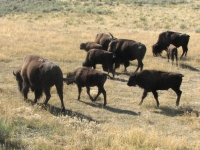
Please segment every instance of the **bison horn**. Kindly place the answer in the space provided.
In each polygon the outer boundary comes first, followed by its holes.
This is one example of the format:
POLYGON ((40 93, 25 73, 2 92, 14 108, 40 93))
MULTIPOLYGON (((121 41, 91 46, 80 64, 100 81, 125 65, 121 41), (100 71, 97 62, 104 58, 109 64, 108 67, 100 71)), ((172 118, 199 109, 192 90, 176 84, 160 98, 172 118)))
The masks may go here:
POLYGON ((16 74, 13 70, 13 75, 16 76, 16 74))

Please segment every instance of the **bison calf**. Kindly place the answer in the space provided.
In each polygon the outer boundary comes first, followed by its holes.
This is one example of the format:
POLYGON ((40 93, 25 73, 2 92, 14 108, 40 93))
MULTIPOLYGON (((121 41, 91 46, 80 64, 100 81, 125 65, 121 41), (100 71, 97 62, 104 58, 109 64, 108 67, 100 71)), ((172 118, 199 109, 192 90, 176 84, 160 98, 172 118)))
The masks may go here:
POLYGON ((167 49, 167 53, 168 61, 169 62, 170 57, 172 61, 172 65, 173 65, 174 59, 175 56, 176 60, 176 65, 178 66, 177 58, 178 60, 177 56, 178 54, 177 47, 172 44, 171 43, 167 49))
POLYGON ((144 89, 143 95, 140 104, 139 102, 140 106, 142 104, 144 99, 147 95, 148 92, 152 92, 157 103, 158 108, 159 106, 158 95, 157 90, 167 90, 170 88, 175 91, 177 95, 176 106, 179 106, 180 99, 182 92, 180 89, 180 86, 182 82, 182 79, 183 75, 178 73, 168 72, 159 71, 153 70, 144 70, 142 71, 133 73, 130 77, 127 84, 129 86, 134 86, 138 85, 139 87, 144 89))
POLYGON ((74 83, 76 83, 78 88, 78 100, 80 100, 81 90, 82 92, 82 87, 86 87, 87 89, 87 93, 92 101, 95 101, 101 93, 103 94, 104 98, 104 105, 105 107, 107 103, 106 100, 106 92, 104 88, 104 83, 106 82, 107 78, 107 74, 101 72, 91 68, 85 67, 80 67, 75 70, 75 71, 68 73, 66 79, 63 79, 68 85, 74 83), (90 87, 94 87, 92 86, 97 86, 98 88, 98 93, 94 99, 92 97, 90 94, 90 87))
POLYGON ((82 50, 89 51, 91 49, 102 49, 102 46, 100 44, 93 42, 87 42, 85 43, 81 43, 80 46, 81 51, 82 50))
POLYGON ((87 54, 84 64, 83 62, 83 66, 90 67, 94 67, 92 68, 96 69, 96 64, 102 64, 103 68, 103 70, 108 72, 109 75, 109 72, 112 72, 113 78, 114 76, 115 71, 113 67, 114 61, 114 54, 112 52, 104 51, 105 50, 92 49, 87 52, 87 54))

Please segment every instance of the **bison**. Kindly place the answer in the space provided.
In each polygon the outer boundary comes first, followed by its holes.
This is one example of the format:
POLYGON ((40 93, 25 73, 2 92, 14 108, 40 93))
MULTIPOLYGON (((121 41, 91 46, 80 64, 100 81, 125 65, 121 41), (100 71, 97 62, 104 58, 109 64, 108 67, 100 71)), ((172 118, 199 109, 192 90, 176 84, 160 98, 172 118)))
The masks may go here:
POLYGON ((110 33, 108 34, 104 33, 100 33, 98 34, 97 34, 94 42, 101 45, 103 50, 107 50, 108 48, 109 43, 114 40, 117 39, 110 33))
POLYGON ((113 67, 114 61, 114 56, 112 52, 110 52, 102 50, 94 49, 92 49, 88 51, 87 54, 85 61, 83 64, 83 66, 90 67, 94 67, 92 68, 96 69, 96 64, 102 64, 103 68, 104 71, 108 71, 108 75, 111 71, 114 78, 114 73, 115 71, 113 67))
POLYGON ((67 84, 67 85, 71 84, 76 83, 78 88, 78 100, 80 100, 81 90, 82 92, 82 87, 86 87, 87 91, 87 93, 92 101, 96 101, 96 100, 101 93, 103 94, 104 98, 104 105, 105 107, 107 103, 106 98, 106 92, 104 88, 104 85, 107 79, 107 77, 108 75, 99 71, 96 70, 88 67, 80 67, 76 69, 75 70, 75 71, 68 73, 65 79, 64 80, 67 84), (90 87, 94 87, 92 86, 97 86, 98 88, 98 93, 95 98, 91 98, 93 97, 90 95, 90 87))
POLYGON ((91 49, 102 49, 102 46, 101 45, 94 42, 87 42, 85 43, 81 43, 80 46, 81 51, 82 50, 89 51, 91 49))
POLYGON ((178 48, 178 47, 182 46, 183 52, 180 58, 182 58, 184 54, 186 57, 188 49, 188 44, 190 37, 189 35, 176 32, 171 31, 167 31, 165 32, 160 33, 157 41, 152 47, 152 51, 154 56, 157 56, 161 54, 163 50, 166 50, 169 45, 172 44, 178 48))
POLYGON ((171 43, 167 49, 168 62, 169 62, 169 58, 171 58, 172 62, 172 66, 173 64, 174 60, 174 56, 176 59, 176 64, 178 67, 178 61, 177 63, 178 57, 177 59, 178 52, 176 47, 172 44, 171 43))
POLYGON ((177 95, 176 105, 178 108, 180 100, 180 99, 182 92, 180 89, 180 86, 182 82, 182 79, 183 75, 178 73, 168 72, 153 70, 144 70, 142 71, 133 73, 130 77, 127 84, 129 86, 134 86, 138 85, 139 87, 144 89, 143 95, 140 103, 138 104, 140 105, 142 104, 144 99, 147 95, 148 92, 152 92, 156 101, 157 105, 158 108, 159 106, 158 95, 157 90, 168 90, 170 87, 177 95))
POLYGON ((37 103, 37 100, 41 97, 43 92, 45 93, 46 97, 46 99, 44 103, 46 105, 48 102, 51 96, 50 92, 50 88, 55 85, 61 102, 61 111, 64 112, 65 108, 63 100, 63 75, 61 70, 59 66, 58 66, 52 62, 45 59, 37 55, 26 55, 23 60, 23 64, 21 69, 15 72, 13 70, 13 74, 16 78, 18 84, 18 88, 21 93, 23 94, 24 98, 24 99, 28 99, 28 96, 29 88, 33 91, 35 96, 34 103, 37 103))
POLYGON ((124 64, 125 69, 123 70, 127 71, 127 69, 126 69, 130 64, 129 60, 133 60, 137 59, 138 63, 137 69, 134 71, 136 71, 140 68, 141 71, 143 68, 143 63, 142 61, 145 55, 146 51, 146 46, 143 44, 142 43, 131 40, 125 39, 117 39, 111 42, 110 42, 109 46, 108 51, 113 52, 115 55, 115 68, 113 69, 119 68, 120 64, 124 64))

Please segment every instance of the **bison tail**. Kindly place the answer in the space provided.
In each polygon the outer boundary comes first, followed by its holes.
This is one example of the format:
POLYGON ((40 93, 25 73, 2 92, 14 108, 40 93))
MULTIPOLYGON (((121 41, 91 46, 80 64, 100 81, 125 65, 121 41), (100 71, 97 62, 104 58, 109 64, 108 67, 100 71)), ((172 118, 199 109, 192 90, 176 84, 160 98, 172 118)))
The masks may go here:
POLYGON ((114 80, 113 76, 112 78, 108 73, 107 76, 108 77, 110 77, 108 78, 114 80))

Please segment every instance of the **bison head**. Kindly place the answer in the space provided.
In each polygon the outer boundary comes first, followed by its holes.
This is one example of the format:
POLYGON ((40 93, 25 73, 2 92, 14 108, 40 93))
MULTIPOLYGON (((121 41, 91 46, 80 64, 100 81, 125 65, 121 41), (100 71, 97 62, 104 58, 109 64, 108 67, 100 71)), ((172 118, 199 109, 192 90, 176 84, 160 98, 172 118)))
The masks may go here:
POLYGON ((22 89, 22 85, 23 81, 22 77, 20 73, 21 70, 17 71, 16 74, 13 70, 13 74, 16 78, 16 80, 18 84, 18 88, 21 93, 22 89))
POLYGON ((86 49, 86 45, 88 44, 85 43, 81 43, 80 45, 80 49, 83 50, 85 50, 86 49))
POLYGON ((161 54, 162 50, 158 44, 154 44, 152 47, 152 50, 153 56, 157 56, 161 54))
POLYGON ((127 83, 128 86, 136 86, 137 84, 136 79, 137 75, 138 74, 134 73, 129 77, 129 79, 127 83))

